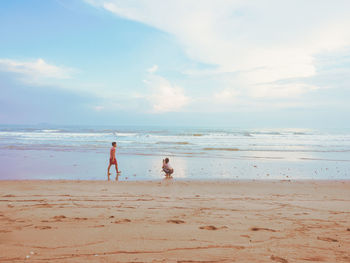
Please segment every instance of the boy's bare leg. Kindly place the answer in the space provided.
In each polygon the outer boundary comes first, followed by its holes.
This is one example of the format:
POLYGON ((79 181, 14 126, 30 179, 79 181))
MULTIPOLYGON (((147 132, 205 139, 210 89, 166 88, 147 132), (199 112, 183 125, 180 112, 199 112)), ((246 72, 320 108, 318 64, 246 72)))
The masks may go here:
POLYGON ((166 174, 166 179, 171 179, 172 178, 171 174, 173 173, 171 172, 166 174))
POLYGON ((118 173, 120 173, 119 169, 118 168, 118 163, 116 159, 116 164, 115 165, 117 174, 118 173))
POLYGON ((111 164, 109 164, 108 169, 108 174, 107 172, 108 178, 109 181, 110 179, 110 174, 111 176, 110 170, 111 164))
POLYGON ((115 169, 116 167, 116 181, 118 181, 118 179, 120 172, 118 168, 118 164, 116 159, 115 169))

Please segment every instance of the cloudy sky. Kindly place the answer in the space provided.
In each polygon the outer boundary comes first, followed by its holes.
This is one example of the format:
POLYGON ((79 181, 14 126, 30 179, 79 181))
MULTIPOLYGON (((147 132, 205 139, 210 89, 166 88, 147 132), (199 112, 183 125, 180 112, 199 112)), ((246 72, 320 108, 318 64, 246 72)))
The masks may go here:
POLYGON ((350 101, 350 1, 296 0, 285 1, 275 0, 134 0, 13 0, 0 2, 0 124, 32 124, 45 122, 54 124, 173 125, 277 127, 349 127, 350 101))

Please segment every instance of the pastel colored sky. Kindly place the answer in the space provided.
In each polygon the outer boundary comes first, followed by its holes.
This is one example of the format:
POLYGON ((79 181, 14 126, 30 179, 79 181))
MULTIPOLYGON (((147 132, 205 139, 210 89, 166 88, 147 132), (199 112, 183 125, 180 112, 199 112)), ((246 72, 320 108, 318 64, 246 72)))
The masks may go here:
POLYGON ((0 124, 32 124, 45 122, 56 124, 166 125, 285 127, 349 127, 350 99, 350 0, 292 0, 288 1, 272 0, 134 0, 13 0, 0 2, 0 124))

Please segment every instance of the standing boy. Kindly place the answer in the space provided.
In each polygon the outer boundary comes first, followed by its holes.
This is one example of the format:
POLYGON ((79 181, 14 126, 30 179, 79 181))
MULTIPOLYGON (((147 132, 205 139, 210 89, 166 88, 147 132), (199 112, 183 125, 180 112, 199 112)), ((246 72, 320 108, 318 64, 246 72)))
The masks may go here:
POLYGON ((118 169, 118 165, 117 160, 115 155, 117 146, 116 142, 112 142, 112 146, 110 150, 110 156, 108 170, 108 180, 110 180, 110 175, 111 175, 110 171, 110 167, 113 165, 115 165, 116 171, 116 180, 118 180, 118 177, 121 172, 118 169))

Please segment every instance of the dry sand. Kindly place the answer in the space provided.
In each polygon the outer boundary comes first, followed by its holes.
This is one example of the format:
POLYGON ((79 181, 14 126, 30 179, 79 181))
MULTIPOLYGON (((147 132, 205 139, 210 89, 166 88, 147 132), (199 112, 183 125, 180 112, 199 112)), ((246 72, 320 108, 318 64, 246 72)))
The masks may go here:
POLYGON ((350 181, 267 181, 193 182, 177 181, 148 182, 61 181, 0 181, 0 262, 283 262, 350 262, 350 181))

